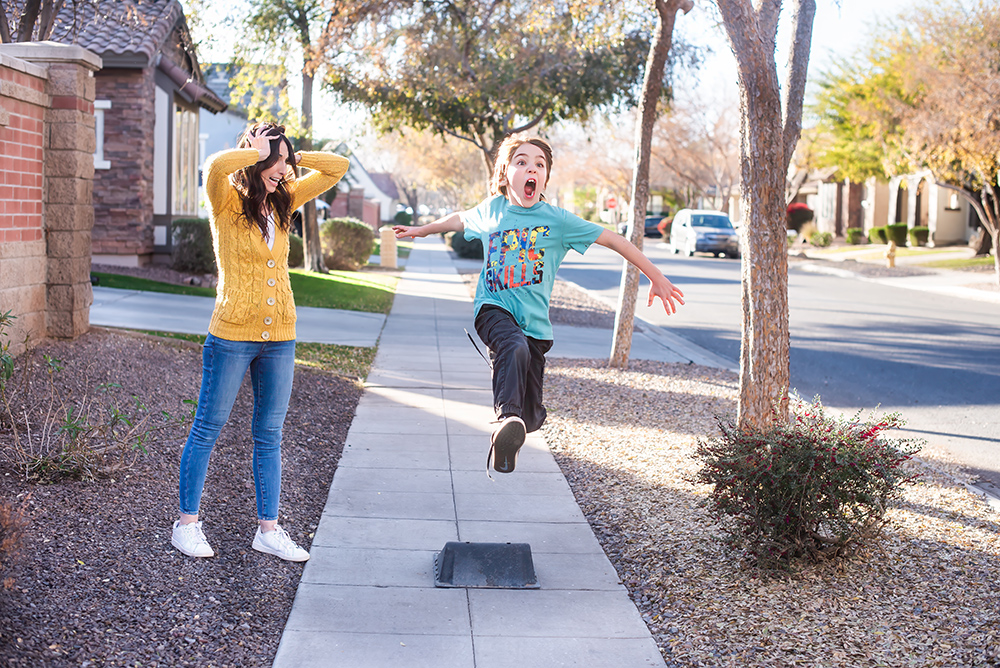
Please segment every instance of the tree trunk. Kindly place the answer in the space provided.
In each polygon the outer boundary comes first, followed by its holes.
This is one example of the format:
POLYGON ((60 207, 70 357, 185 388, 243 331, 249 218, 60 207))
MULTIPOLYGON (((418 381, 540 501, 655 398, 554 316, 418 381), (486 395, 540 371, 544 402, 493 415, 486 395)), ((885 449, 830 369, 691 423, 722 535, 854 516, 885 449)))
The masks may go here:
POLYGON ((793 40, 786 82, 787 96, 784 115, 774 56, 780 1, 758 3, 756 7, 748 0, 719 0, 718 5, 737 62, 741 104, 741 176, 744 219, 744 246, 742 260, 742 334, 740 364, 740 392, 737 421, 740 430, 759 431, 778 420, 787 419, 790 372, 787 282, 787 238, 785 228, 785 186, 789 160, 800 135, 802 103, 815 5, 814 0, 799 0, 794 3, 793 40))
POLYGON ((1000 285, 1000 234, 992 234, 995 277, 998 285, 1000 285))
POLYGON ((409 206, 412 211, 412 217, 411 224, 415 225, 419 216, 418 211, 418 204, 419 204, 417 187, 415 186, 403 187, 403 192, 409 206))
POLYGON ((780 167, 781 129, 777 122, 780 105, 777 81, 748 81, 741 72, 741 105, 745 119, 741 160, 743 222, 742 287, 742 333, 740 363, 740 391, 737 420, 740 428, 763 429, 776 418, 787 416, 789 381, 790 377, 787 284, 787 240, 784 215, 784 172, 780 167))
MULTIPOLYGON (((41 7, 40 0, 26 0, 16 36, 16 42, 31 42, 41 7)), ((7 19, 5 14, 4 20, 7 19)))
POLYGON ((990 240, 993 252, 995 276, 997 284, 1000 285, 1000 211, 998 211, 1000 203, 997 198, 996 191, 991 187, 989 191, 990 206, 988 210, 988 217, 984 222, 984 237, 990 240))
MULTIPOLYGON (((641 251, 644 237, 644 222, 649 192, 649 170, 652 134, 657 115, 657 105, 662 92, 665 63, 672 44, 672 35, 677 11, 683 8, 686 13, 693 6, 690 0, 656 0, 657 21, 647 62, 635 139, 635 163, 632 183, 630 220, 628 228, 630 241, 641 251)), ((629 262, 624 262, 623 266, 609 366, 625 369, 628 365, 634 325, 635 309, 639 280, 639 270, 629 262)))
MULTIPOLYGON (((303 205, 303 214, 302 221, 304 249, 304 267, 306 271, 321 273, 329 273, 324 261, 317 220, 315 200, 310 200, 303 205)), ((312 123, 313 77, 308 66, 303 70, 302 79, 302 102, 301 107, 303 123, 302 135, 300 144, 301 150, 308 151, 312 150, 312 123)))

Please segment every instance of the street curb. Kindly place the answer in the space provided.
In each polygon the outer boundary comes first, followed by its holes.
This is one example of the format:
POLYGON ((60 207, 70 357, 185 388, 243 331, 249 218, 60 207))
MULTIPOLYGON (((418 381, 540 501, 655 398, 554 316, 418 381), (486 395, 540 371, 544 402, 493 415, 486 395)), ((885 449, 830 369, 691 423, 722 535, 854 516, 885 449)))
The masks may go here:
MULTIPOLYGON (((639 326, 634 326, 633 330, 645 335, 659 345, 681 356, 698 365, 723 369, 738 373, 738 364, 731 360, 706 349, 687 339, 647 320, 639 316, 634 316, 639 322, 639 326)), ((611 302, 605 298, 574 282, 560 278, 559 280, 571 287, 582 292, 592 299, 604 304, 617 311, 617 304, 611 302)))

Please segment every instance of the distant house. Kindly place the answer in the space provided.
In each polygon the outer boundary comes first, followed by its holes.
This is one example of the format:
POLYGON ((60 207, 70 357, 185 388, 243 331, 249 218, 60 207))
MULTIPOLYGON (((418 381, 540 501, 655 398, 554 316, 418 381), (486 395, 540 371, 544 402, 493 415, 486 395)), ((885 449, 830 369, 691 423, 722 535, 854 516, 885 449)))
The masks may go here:
POLYGON ((84 3, 66 3, 60 11, 51 41, 79 45, 101 56, 104 68, 95 73, 96 94, 95 107, 97 144, 93 195, 95 218, 92 239, 92 262, 130 266, 169 261, 171 221, 198 214, 199 109, 219 114, 228 105, 205 85, 181 4, 178 0, 98 0, 84 3))
POLYGON ((347 173, 337 186, 338 194, 331 204, 329 216, 334 217, 350 216, 362 220, 370 225, 376 230, 383 225, 392 223, 397 212, 399 203, 399 193, 391 174, 367 171, 358 157, 343 142, 334 146, 331 142, 322 149, 350 158, 351 164, 347 173))
MULTIPOLYGON (((239 137, 246 128, 249 120, 247 109, 249 105, 249 94, 239 101, 231 101, 231 82, 235 66, 227 63, 213 63, 206 65, 203 69, 206 85, 220 98, 230 103, 228 108, 221 113, 214 113, 208 109, 202 109, 200 115, 200 131, 202 151, 201 158, 202 162, 209 156, 219 151, 236 147, 239 137)), ((262 120, 275 121, 280 118, 279 98, 282 93, 282 86, 259 84, 259 88, 273 101, 266 117, 253 120, 262 120)), ((266 66, 258 66, 258 70, 266 66)))
POLYGON ((878 193, 884 193, 886 216, 881 220, 875 218, 874 225, 883 225, 894 222, 907 223, 908 227, 928 227, 928 246, 954 245, 967 243, 981 224, 977 213, 964 197, 954 190, 936 185, 936 178, 929 170, 891 178, 887 184, 880 184, 881 190, 877 188, 873 181, 867 185, 873 204, 878 193))
POLYGON ((895 223, 906 223, 909 228, 928 227, 928 246, 966 244, 980 224, 974 209, 956 191, 936 185, 936 179, 930 171, 892 177, 886 182, 871 178, 864 183, 851 183, 832 179, 832 169, 818 178, 807 181, 799 192, 799 200, 804 201, 815 211, 817 229, 839 236, 844 235, 847 228, 861 228, 867 233, 873 228, 895 223))
MULTIPOLYGON (((236 147, 240 136, 247 127, 249 119, 246 107, 249 100, 245 99, 239 102, 232 101, 224 111, 218 113, 206 108, 201 108, 199 116, 199 168, 204 165, 205 160, 210 156, 220 151, 236 147)), ((216 96, 228 102, 231 100, 231 82, 234 66, 226 63, 212 63, 203 67, 205 83, 216 96)), ((273 86, 274 107, 271 109, 268 117, 254 120, 275 120, 279 118, 279 111, 277 102, 281 87, 273 86)), ((207 216, 203 192, 199 199, 199 215, 203 217, 207 216)))
MULTIPOLYGON (((200 157, 199 164, 203 164, 207 157, 219 151, 236 147, 240 134, 246 129, 248 116, 245 110, 238 105, 231 104, 222 112, 216 114, 205 108, 200 110, 200 157)), ((209 64, 203 68, 206 84, 219 98, 228 102, 230 98, 230 83, 231 73, 230 66, 223 64, 209 64)))

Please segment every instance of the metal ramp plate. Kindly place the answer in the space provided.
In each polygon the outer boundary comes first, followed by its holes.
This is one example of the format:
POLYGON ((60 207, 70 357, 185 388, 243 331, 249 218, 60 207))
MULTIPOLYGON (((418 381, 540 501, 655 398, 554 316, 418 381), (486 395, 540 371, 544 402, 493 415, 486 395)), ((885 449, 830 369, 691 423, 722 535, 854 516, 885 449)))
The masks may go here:
POLYGON ((531 555, 530 545, 523 543, 477 543, 452 541, 445 544, 444 548, 435 556, 435 587, 468 588, 539 589, 531 555))

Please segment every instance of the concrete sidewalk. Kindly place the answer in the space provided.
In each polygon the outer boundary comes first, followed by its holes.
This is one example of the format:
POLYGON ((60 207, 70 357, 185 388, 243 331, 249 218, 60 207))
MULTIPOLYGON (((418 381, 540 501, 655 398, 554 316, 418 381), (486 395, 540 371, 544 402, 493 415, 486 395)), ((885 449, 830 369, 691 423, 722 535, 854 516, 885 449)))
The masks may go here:
MULTIPOLYGON (((216 298, 97 287, 93 287, 94 300, 90 310, 90 324, 99 326, 202 335, 207 332, 216 298)), ((386 318, 384 314, 297 306, 296 332, 298 341, 364 347, 375 347, 386 318)))
MULTIPOLYGON (((472 331, 471 299, 442 242, 435 238, 416 242, 380 340, 378 354, 354 419, 274 663, 275 668, 334 666, 345 668, 405 667, 492 668, 576 666, 615 668, 664 665, 657 646, 589 526, 541 435, 529 436, 514 474, 486 476, 486 461, 493 416, 489 369, 469 342, 464 330, 472 331), (534 590, 435 588, 434 556, 449 541, 530 543, 540 589, 534 590)), ((574 340, 573 332, 556 332, 566 342, 560 354, 606 355, 610 342, 574 340)), ((651 339, 645 345, 662 357, 680 360, 684 356, 651 339)))

